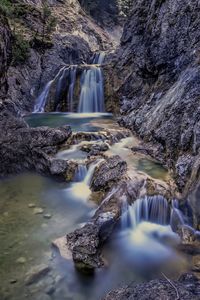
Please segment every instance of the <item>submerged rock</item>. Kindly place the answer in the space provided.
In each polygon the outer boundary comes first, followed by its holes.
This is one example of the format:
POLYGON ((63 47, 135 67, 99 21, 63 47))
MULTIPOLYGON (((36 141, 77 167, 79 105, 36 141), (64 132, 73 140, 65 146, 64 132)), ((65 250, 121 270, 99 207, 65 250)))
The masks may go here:
POLYGON ((30 270, 26 275, 25 282, 26 285, 30 285, 38 282, 38 281, 49 273, 51 269, 50 267, 44 264, 40 264, 42 265, 35 266, 31 269, 30 270))
POLYGON ((199 299, 200 295, 200 282, 197 277, 188 273, 181 276, 179 280, 175 281, 169 281, 165 279, 157 279, 146 283, 134 284, 129 285, 131 286, 126 286, 111 292, 102 300, 150 300, 148 299, 157 300, 165 300, 163 299, 170 300, 178 299, 185 300, 191 300, 191 299, 195 300, 199 299))
POLYGON ((33 210, 33 212, 35 215, 42 214, 43 214, 44 210, 44 209, 39 207, 35 207, 33 210))

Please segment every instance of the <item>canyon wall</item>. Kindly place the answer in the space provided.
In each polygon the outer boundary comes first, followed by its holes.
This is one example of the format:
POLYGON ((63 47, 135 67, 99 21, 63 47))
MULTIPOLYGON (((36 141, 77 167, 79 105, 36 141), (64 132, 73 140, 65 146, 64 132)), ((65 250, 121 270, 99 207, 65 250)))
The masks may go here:
POLYGON ((199 13, 200 9, 200 4, 198 0, 187 1, 183 0, 136 0, 122 35, 120 49, 111 57, 109 66, 105 68, 106 78, 106 91, 109 110, 120 109, 120 123, 135 132, 148 144, 156 146, 155 156, 164 160, 168 166, 174 170, 177 177, 177 181, 181 190, 186 189, 196 184, 199 178, 200 157, 199 153, 200 147, 200 119, 199 115, 200 109, 200 33, 199 29, 200 23, 199 13))

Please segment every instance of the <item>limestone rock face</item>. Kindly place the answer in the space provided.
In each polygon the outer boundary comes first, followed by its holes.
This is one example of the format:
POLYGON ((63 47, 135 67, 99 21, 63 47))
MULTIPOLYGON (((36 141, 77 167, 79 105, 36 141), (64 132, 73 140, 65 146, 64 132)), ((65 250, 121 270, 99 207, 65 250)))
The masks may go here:
POLYGON ((200 85, 199 49, 200 43, 200 33, 198 29, 200 25, 199 12, 199 1, 175 1, 171 0, 159 1, 138 0, 133 2, 133 8, 128 21, 125 26, 121 41, 121 47, 112 57, 110 66, 105 70, 106 76, 106 90, 109 108, 114 110, 118 99, 121 117, 121 124, 126 126, 136 133, 146 141, 159 145, 160 151, 170 167, 174 168, 177 173, 177 181, 182 190, 191 175, 194 165, 196 170, 190 183, 190 187, 198 179, 200 138, 199 131, 200 85), (181 160, 187 154, 187 159, 181 160))
POLYGON ((7 82, 6 73, 8 66, 10 62, 11 54, 11 34, 10 29, 8 25, 7 21, 4 15, 1 15, 1 10, 0 13, 0 98, 5 96, 5 95, 7 91, 7 82))

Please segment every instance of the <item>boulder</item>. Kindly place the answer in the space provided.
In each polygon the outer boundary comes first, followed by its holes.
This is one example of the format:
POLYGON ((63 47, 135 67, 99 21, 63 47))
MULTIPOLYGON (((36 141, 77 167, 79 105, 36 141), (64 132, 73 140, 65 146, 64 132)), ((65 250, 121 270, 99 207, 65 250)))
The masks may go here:
POLYGON ((117 155, 108 158, 102 163, 100 165, 95 171, 93 177, 92 183, 91 186, 94 191, 103 190, 107 190, 112 187, 113 184, 122 179, 125 174, 127 170, 127 163, 120 158, 121 157, 117 155))
POLYGON ((0 104, 0 127, 3 128, 0 140, 0 177, 6 176, 6 175, 19 173, 27 170, 32 171, 36 171, 43 174, 52 175, 51 171, 52 161, 51 155, 55 153, 55 148, 58 149, 62 143, 67 141, 71 134, 71 130, 69 126, 65 126, 60 128, 52 128, 46 127, 30 128, 23 119, 17 118, 15 108, 9 100, 6 104, 0 104), (8 111, 9 106, 13 107, 13 112, 8 111))

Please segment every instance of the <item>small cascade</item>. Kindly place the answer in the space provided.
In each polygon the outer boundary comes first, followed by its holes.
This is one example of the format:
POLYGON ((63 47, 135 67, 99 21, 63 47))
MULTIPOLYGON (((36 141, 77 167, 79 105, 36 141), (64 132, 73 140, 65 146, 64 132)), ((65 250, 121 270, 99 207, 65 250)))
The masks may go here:
POLYGON ((95 53, 94 55, 92 64, 97 64, 102 65, 104 61, 105 57, 105 52, 98 52, 100 53, 95 53))
POLYGON ((93 175, 96 168, 102 161, 103 160, 98 160, 98 161, 90 165, 89 169, 87 169, 87 167, 83 165, 80 165, 75 176, 75 181, 70 188, 70 190, 72 194, 75 198, 81 199, 83 201, 87 201, 91 193, 90 187, 92 180, 93 175))
MULTIPOLYGON (((169 224, 169 207, 166 199, 159 195, 157 196, 151 196, 153 197, 146 196, 143 198, 137 200, 132 204, 134 205, 129 206, 127 212, 123 214, 122 219, 122 227, 127 226, 132 228, 136 228, 140 223, 144 221, 161 225, 165 225, 169 224)), ((125 210, 127 204, 123 204, 122 209, 123 210, 125 210)))
POLYGON ((33 113, 40 113, 44 112, 45 108, 45 107, 49 93, 51 86, 54 80, 53 80, 49 82, 48 82, 44 89, 37 99, 36 102, 33 113))
POLYGON ((82 182, 86 176, 87 174, 87 167, 84 165, 79 165, 75 175, 74 181, 77 182, 82 182))
POLYGON ((179 204, 177 200, 173 200, 172 203, 171 213, 170 220, 170 224, 172 228, 173 231, 176 231, 180 225, 184 225, 185 223, 184 216, 180 209, 179 208, 179 204))
POLYGON ((147 274, 152 273, 152 269, 158 273, 162 272, 162 268, 166 269, 166 264, 168 265, 177 263, 177 268, 179 265, 180 259, 174 249, 176 247, 180 240, 178 235, 172 231, 170 224, 170 207, 164 197, 158 195, 156 196, 146 196, 137 200, 130 206, 125 200, 122 205, 121 230, 118 237, 117 243, 123 254, 125 262, 129 265, 132 265, 136 272, 147 274))

